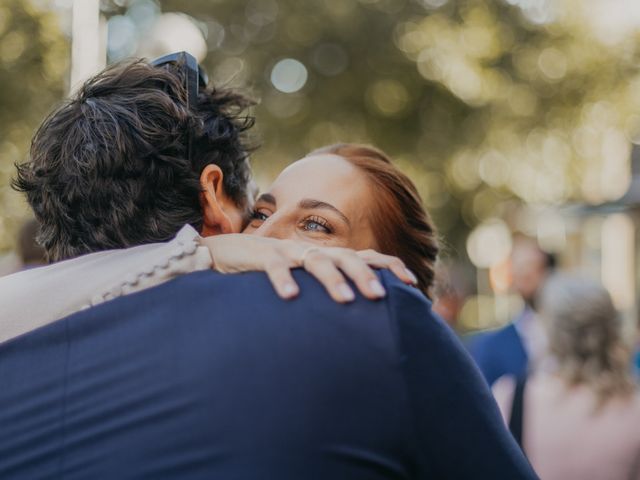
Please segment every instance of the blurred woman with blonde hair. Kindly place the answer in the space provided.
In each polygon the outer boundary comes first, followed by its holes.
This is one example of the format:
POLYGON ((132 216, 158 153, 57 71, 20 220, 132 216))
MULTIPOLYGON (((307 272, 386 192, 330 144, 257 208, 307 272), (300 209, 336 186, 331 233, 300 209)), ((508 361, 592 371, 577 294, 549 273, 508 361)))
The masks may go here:
POLYGON ((558 275, 547 282, 540 295, 540 312, 549 337, 549 367, 527 379, 501 378, 494 387, 494 393, 504 417, 540 477, 544 480, 566 479, 597 480, 640 479, 640 398, 630 370, 630 350, 623 341, 621 321, 608 293, 599 283, 581 278, 558 275))

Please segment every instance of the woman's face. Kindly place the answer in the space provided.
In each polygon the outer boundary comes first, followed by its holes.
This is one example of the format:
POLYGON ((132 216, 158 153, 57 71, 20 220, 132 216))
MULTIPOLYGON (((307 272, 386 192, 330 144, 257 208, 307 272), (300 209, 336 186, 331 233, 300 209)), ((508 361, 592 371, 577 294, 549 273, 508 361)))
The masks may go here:
POLYGON ((359 250, 377 247, 369 220, 369 213, 374 204, 371 190, 364 173, 340 156, 329 154, 320 154, 304 158, 287 167, 278 177, 267 192, 258 197, 251 220, 244 232, 274 238, 300 240, 328 246, 348 247, 359 250))

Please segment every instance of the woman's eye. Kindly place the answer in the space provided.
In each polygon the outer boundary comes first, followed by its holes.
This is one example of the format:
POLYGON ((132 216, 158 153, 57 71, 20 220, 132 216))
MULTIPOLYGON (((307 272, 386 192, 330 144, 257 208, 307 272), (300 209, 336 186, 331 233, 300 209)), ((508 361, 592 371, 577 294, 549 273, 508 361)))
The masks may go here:
POLYGON ((265 221, 268 217, 268 215, 258 210, 255 210, 251 215, 251 220, 265 221))
POLYGON ((328 234, 332 233, 330 227, 323 222, 319 220, 308 219, 303 222, 303 229, 307 231, 323 233, 328 234))

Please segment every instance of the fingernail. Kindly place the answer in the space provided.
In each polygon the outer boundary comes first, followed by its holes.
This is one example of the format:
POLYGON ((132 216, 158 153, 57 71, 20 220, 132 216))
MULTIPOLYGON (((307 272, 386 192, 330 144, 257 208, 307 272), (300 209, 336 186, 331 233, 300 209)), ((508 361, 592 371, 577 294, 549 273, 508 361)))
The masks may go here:
POLYGON ((370 287, 374 294, 379 297, 383 297, 387 294, 381 283, 376 279, 369 281, 369 283, 370 287))
POLYGON ((351 301, 355 299, 355 295, 351 288, 346 284, 344 283, 338 286, 338 290, 340 294, 341 297, 346 301, 351 301))
POLYGON ((283 295, 287 297, 291 297, 297 294, 297 290, 296 286, 290 283, 286 283, 282 288, 282 291, 283 295))
POLYGON ((417 278, 413 272, 407 268, 405 268, 405 271, 410 278, 413 284, 417 284, 418 282, 417 278))

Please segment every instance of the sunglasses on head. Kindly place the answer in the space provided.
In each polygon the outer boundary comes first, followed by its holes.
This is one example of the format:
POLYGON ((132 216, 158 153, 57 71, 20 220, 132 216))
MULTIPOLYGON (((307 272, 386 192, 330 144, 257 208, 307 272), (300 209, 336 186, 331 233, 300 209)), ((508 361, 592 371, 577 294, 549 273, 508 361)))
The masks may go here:
MULTIPOLYGON (((206 72, 199 64, 196 58, 192 55, 184 51, 181 51, 162 56, 150 62, 153 67, 164 67, 173 66, 184 73, 185 88, 187 96, 188 107, 196 105, 198 97, 199 89, 207 87, 208 79, 206 72)), ((188 135, 188 159, 191 164, 191 134, 189 130, 188 135)))
POLYGON ((198 92, 200 87, 206 87, 208 80, 207 74, 199 64, 195 57, 187 52, 181 51, 162 56, 150 62, 151 66, 160 67, 171 65, 178 67, 178 69, 183 69, 185 81, 185 87, 187 94, 189 105, 194 105, 197 101, 198 92))

